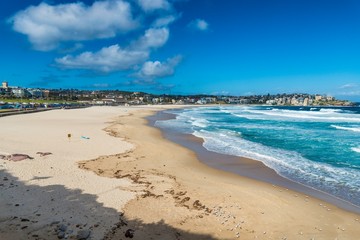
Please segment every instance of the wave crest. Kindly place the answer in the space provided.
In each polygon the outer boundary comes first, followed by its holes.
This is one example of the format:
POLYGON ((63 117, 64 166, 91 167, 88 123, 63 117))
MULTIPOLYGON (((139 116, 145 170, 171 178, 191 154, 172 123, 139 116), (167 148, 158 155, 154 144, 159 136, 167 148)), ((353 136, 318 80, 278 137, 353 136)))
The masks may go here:
POLYGON ((360 132, 360 127, 347 127, 335 125, 332 125, 330 126, 336 129, 349 131, 356 132, 360 132))

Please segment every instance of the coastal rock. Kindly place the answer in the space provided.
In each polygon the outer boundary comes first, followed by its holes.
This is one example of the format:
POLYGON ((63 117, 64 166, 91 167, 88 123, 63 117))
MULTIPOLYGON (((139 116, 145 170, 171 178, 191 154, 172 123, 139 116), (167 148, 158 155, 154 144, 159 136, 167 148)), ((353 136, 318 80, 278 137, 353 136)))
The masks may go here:
POLYGON ((65 236, 65 232, 59 232, 57 235, 58 239, 63 239, 65 236))
POLYGON ((76 239, 80 240, 84 240, 88 239, 91 233, 91 231, 89 230, 82 230, 78 231, 76 238, 76 239))
POLYGON ((133 238, 134 236, 134 232, 136 232, 132 229, 128 229, 125 233, 125 237, 128 238, 133 238))
POLYGON ((67 230, 67 226, 63 224, 59 225, 58 231, 59 230, 61 232, 65 232, 67 230))

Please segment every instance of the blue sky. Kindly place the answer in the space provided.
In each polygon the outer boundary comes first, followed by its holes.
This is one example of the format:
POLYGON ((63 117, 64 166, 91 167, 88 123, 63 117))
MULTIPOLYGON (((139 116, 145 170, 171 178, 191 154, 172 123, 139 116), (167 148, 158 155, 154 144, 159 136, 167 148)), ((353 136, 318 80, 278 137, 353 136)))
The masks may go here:
POLYGON ((31 87, 92 89, 115 89, 173 94, 224 94, 239 95, 304 92, 328 94, 340 98, 360 101, 360 1, 354 0, 153 0, 106 0, 100 1, 78 0, 13 0, 0 2, 0 80, 6 80, 12 85, 31 87))

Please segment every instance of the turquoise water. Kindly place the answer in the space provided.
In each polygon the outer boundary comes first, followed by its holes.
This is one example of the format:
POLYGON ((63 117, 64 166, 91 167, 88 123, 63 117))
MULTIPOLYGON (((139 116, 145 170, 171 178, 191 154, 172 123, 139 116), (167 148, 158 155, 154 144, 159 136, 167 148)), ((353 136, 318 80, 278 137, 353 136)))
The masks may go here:
POLYGON ((246 157, 261 161, 280 175, 291 180, 331 194, 360 206, 360 107, 280 107, 258 106, 250 107, 246 106, 220 106, 218 107, 205 107, 170 111, 176 115, 175 119, 157 121, 156 126, 194 135, 204 139, 204 147, 210 151, 231 155, 246 157))

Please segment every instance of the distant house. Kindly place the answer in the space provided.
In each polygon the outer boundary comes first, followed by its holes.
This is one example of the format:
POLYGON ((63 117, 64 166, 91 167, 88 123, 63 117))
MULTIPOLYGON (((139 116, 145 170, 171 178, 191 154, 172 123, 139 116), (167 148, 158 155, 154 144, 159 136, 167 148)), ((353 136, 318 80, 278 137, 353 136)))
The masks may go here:
POLYGON ((14 96, 20 98, 26 98, 31 97, 31 93, 27 90, 23 88, 18 87, 14 87, 10 89, 12 90, 11 91, 14 96))
POLYGON ((335 98, 331 96, 327 96, 326 99, 328 101, 334 101, 335 99, 335 98))
POLYGON ((42 91, 43 93, 43 97, 45 98, 49 98, 50 92, 49 90, 44 90, 42 91))
POLYGON ((227 98, 226 102, 230 104, 239 104, 240 102, 240 98, 236 97, 231 97, 227 98))
POLYGON ((103 104, 108 105, 115 105, 115 99, 113 98, 105 98, 101 100, 103 103, 103 104))
POLYGON ((315 101, 321 101, 323 97, 320 95, 316 95, 315 97, 315 101))
POLYGON ((196 104, 206 104, 207 103, 205 98, 202 98, 198 100, 197 99, 196 104))
POLYGON ((38 89, 28 89, 29 93, 30 93, 32 98, 43 98, 44 94, 42 90, 38 89))

